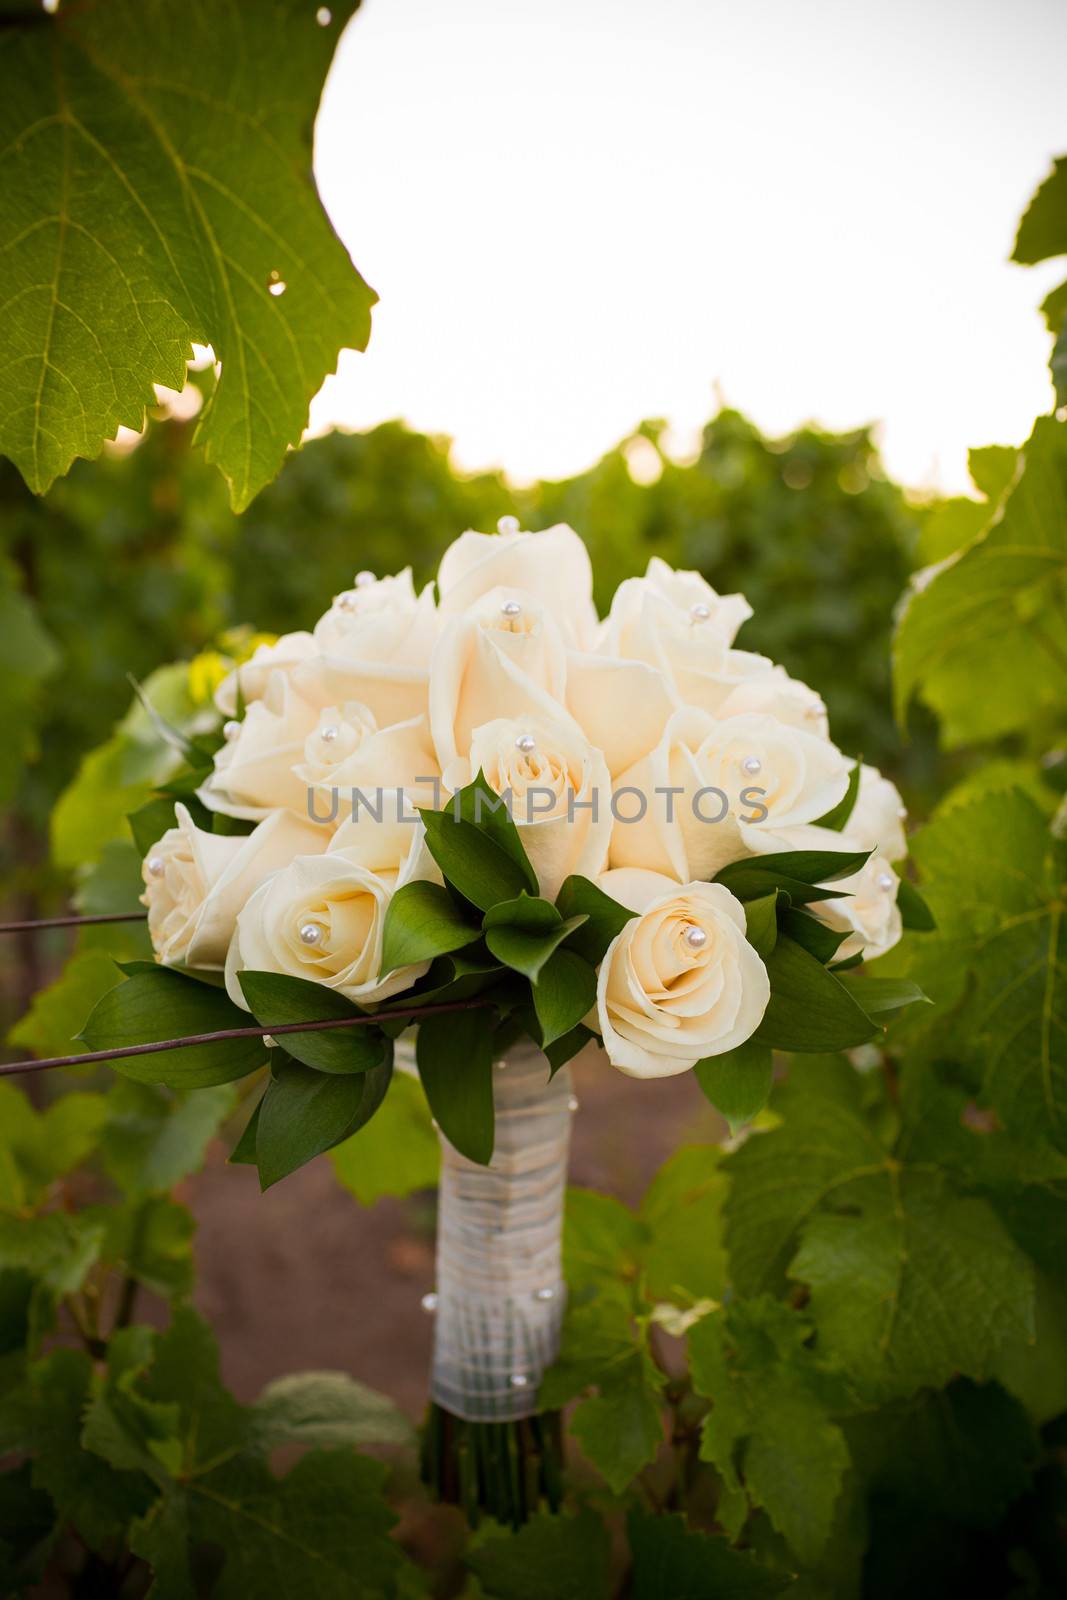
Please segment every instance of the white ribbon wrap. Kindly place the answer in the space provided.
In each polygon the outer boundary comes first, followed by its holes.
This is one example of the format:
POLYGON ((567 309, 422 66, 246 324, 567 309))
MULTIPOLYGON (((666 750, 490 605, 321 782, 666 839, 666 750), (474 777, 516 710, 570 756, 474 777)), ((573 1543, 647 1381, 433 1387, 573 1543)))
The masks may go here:
POLYGON ((550 1081, 548 1060, 533 1044, 519 1044, 494 1069, 496 1128, 493 1159, 489 1167, 477 1165, 455 1151, 443 1136, 437 1243, 437 1302, 431 1389, 433 1400, 453 1414, 470 1422, 517 1420, 537 1412, 537 1390, 544 1371, 556 1358, 566 1296, 561 1271, 561 1229, 569 1147, 572 1093, 568 1069, 560 1069, 550 1081))

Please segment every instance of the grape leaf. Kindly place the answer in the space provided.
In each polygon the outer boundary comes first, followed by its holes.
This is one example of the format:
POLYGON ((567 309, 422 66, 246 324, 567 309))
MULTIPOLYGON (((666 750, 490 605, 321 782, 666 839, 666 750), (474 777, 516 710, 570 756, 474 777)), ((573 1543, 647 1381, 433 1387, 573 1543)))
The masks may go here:
POLYGON ((240 511, 275 473, 306 425, 309 401, 336 364, 339 345, 366 347, 374 294, 359 277, 321 207, 310 171, 314 114, 338 32, 355 8, 353 0, 334 0, 324 27, 305 0, 235 0, 223 8, 207 0, 89 0, 3 30, 5 94, 0 110, 4 179, 0 224, 6 237, 5 298, 0 331, 8 356, 0 382, 0 445, 39 494, 79 456, 95 457, 121 424, 140 430, 156 383, 181 389, 192 340, 213 347, 222 373, 198 425, 197 438, 228 480, 233 506, 240 511))
POLYGON ((950 748, 974 741, 988 741, 1010 731, 1031 726, 1042 713, 1057 713, 1067 694, 1067 655, 1061 646, 1067 627, 1063 582, 1067 561, 1067 427, 1052 418, 1039 418, 1026 448, 1023 470, 1010 495, 983 531, 955 557, 913 579, 893 642, 897 712, 902 719, 912 695, 917 694, 940 715, 943 739, 950 748))
POLYGON ((605 1525, 592 1511, 586 1510, 574 1517, 537 1515, 510 1537, 490 1539, 465 1557, 485 1593, 497 1600, 541 1600, 548 1594, 555 1600, 607 1600, 610 1593, 610 1542, 605 1525))
POLYGON ((703 1428, 701 1456, 715 1464, 730 1492, 747 1492, 753 1503, 762 1507, 804 1565, 816 1564, 831 1534, 836 1504, 850 1457, 841 1428, 831 1419, 830 1408, 844 1398, 842 1388, 817 1355, 805 1346, 812 1330, 806 1320, 770 1297, 759 1297, 703 1317, 688 1333, 694 1388, 714 1402, 703 1428))

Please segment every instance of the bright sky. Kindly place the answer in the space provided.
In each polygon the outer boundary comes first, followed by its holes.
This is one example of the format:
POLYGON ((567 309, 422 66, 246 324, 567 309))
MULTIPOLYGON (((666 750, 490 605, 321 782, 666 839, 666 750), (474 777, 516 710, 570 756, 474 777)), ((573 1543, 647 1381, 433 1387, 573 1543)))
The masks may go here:
POLYGON ((1055 155, 1067 148, 1062 66, 1067 57, 1067 5, 1053 0, 509 0, 366 0, 342 38, 317 125, 316 172, 326 207, 360 269, 381 295, 368 355, 346 354, 313 406, 312 425, 364 427, 398 415, 425 431, 451 434, 461 467, 501 465, 517 478, 564 476, 587 467, 645 417, 666 416, 685 442, 715 408, 713 388, 773 433, 810 419, 839 430, 878 420, 889 471, 911 485, 965 488, 967 445, 1019 441, 1050 402, 1047 335, 1035 307, 1064 270, 1007 265, 1018 215, 1055 155))

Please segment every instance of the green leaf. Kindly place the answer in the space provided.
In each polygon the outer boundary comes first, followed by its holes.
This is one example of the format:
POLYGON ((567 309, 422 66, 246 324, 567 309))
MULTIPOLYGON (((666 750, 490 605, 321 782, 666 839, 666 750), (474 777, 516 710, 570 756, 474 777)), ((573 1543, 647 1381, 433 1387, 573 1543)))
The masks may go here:
POLYGON ((616 1369, 610 1387, 606 1386, 599 1395, 584 1401, 575 1409, 571 1421, 571 1433, 578 1441, 586 1457, 598 1470, 614 1493, 621 1494, 642 1468, 654 1460, 663 1441, 663 1422, 659 1400, 654 1392, 643 1382, 639 1357, 635 1355, 616 1369))
POLYGON ((762 958, 766 959, 774 947, 778 932, 777 909, 778 895, 776 890, 761 897, 745 902, 746 938, 762 958))
POLYGON ((462 818, 457 819, 449 807, 441 813, 424 809, 421 814, 426 830, 426 844, 446 879, 470 902, 484 912, 501 900, 511 900, 529 889, 528 876, 505 849, 487 831, 462 818))
POLYGON ((745 1296, 785 1290, 785 1269, 796 1248, 797 1232, 805 1218, 854 1175, 884 1170, 888 1152, 867 1125, 861 1111, 861 1079, 844 1058, 832 1056, 793 1061, 786 1079, 776 1087, 775 1110, 783 1118, 780 1128, 754 1134, 723 1163, 731 1184, 725 1211, 731 1277, 738 1292, 745 1296))
POLYGON ((96 1003, 122 979, 110 955, 101 950, 85 949, 73 955, 55 982, 38 991, 29 1010, 12 1029, 8 1037, 11 1043, 27 1049, 39 1056, 72 1054, 77 1050, 77 1035, 96 1003))
POLYGON ((868 1016, 876 1018, 918 1002, 930 1003, 929 998, 911 979, 891 977, 871 977, 865 970, 855 973, 844 972, 838 975, 838 980, 858 1002, 868 1016))
POLYGON ((722 1232, 722 1207, 728 1187, 715 1145, 687 1145, 674 1152, 653 1178, 643 1198, 639 1215, 647 1233, 639 1253, 649 1297, 685 1307, 699 1299, 721 1299, 727 1283, 727 1264, 722 1232))
POLYGON ((178 1097, 159 1087, 120 1079, 102 1102, 107 1118, 100 1135, 101 1156, 108 1171, 127 1194, 161 1193, 202 1167, 208 1144, 237 1103, 236 1091, 229 1085, 200 1089, 178 1097))
POLYGON ((440 1162, 440 1144, 432 1128, 426 1097, 414 1076, 398 1070, 381 1109, 367 1126, 328 1152, 338 1181, 363 1205, 370 1206, 384 1196, 401 1197, 437 1186, 440 1162))
POLYGON ((228 1158, 228 1164, 257 1165, 257 1147, 259 1120, 265 1092, 257 1102, 228 1158))
POLYGON ((934 1000, 936 1009, 908 1018, 906 1026, 929 1028, 930 1047, 945 1059, 966 1063, 981 1077, 983 1102, 995 1108, 1008 1132, 1033 1144, 1047 1140, 1067 1152, 1067 1031, 1064 1002, 1067 944, 1064 927, 1062 886, 1067 875, 1064 844, 1052 838, 1044 817, 1028 796, 1012 789, 945 811, 916 835, 913 850, 938 930, 917 940, 906 970, 934 1000))
POLYGON ((701 1088, 708 1099, 725 1117, 733 1133, 751 1119, 765 1106, 770 1093, 773 1076, 772 1052, 768 1045, 751 1039, 723 1055, 710 1057, 697 1062, 694 1071, 701 1088))
POLYGON ((115 1471, 108 1463, 81 1447, 82 1419, 92 1392, 92 1359, 84 1352, 60 1347, 28 1368, 25 1381, 9 1400, 0 1401, 0 1448, 6 1453, 17 1451, 33 1457, 32 1479, 36 1488, 46 1491, 54 1502, 58 1523, 70 1523, 89 1547, 100 1554, 124 1540, 130 1520, 147 1510, 155 1492, 151 1483, 141 1472, 115 1471))
POLYGON ((846 932, 839 932, 829 927, 810 912, 802 907, 785 909, 781 914, 781 930, 823 964, 831 962, 841 945, 848 936, 846 932))
POLYGON ((198 425, 197 437, 228 480, 234 509, 241 510, 276 472, 306 426, 309 401, 336 364, 339 346, 366 347, 373 294, 358 276, 319 203, 310 169, 314 114, 338 32, 354 8, 350 0, 332 7, 332 25, 318 28, 306 5, 283 0, 266 16, 242 5, 222 14, 209 0, 189 0, 175 12, 163 0, 97 0, 5 31, 6 73, 19 92, 6 97, 0 121, 8 207, 0 215, 13 244, 6 269, 12 290, 2 324, 5 347, 21 352, 3 380, 0 445, 39 494, 79 456, 95 457, 120 424, 140 429, 156 383, 182 389, 192 340, 213 346, 222 374, 198 425))
POLYGON ((588 879, 579 875, 572 875, 565 880, 555 903, 564 920, 583 915, 586 921, 576 928, 568 941, 569 947, 593 965, 598 965, 611 942, 633 918, 634 913, 607 895, 588 879))
POLYGON ((860 869, 869 856, 870 851, 788 851, 747 858, 727 865, 716 876, 715 881, 722 884, 745 903, 779 890, 785 891, 794 905, 835 898, 846 892, 824 887, 836 880, 850 876, 860 869))
POLYGON ((992 740, 1059 713, 1067 687, 1067 666, 1061 642, 1067 628, 1063 578, 1067 555, 1067 428, 1052 418, 1039 418, 1025 450, 1023 470, 1006 501, 987 526, 955 559, 914 582, 898 621, 894 650, 897 716, 902 719, 911 698, 917 693, 938 715, 945 747, 992 740))
POLYGON ((27 1094, 13 1083, 0 1080, 0 1206, 17 1210, 35 1205, 55 1181, 79 1165, 93 1151, 107 1113, 103 1099, 98 1095, 74 1092, 66 1094, 41 1113, 35 1110, 27 1094))
MULTIPOLYGON (((93 1010, 80 1036, 89 1050, 100 1050, 248 1026, 248 1017, 228 999, 224 991, 162 969, 130 977, 102 997, 93 1010)), ((267 1052, 260 1039, 230 1039, 158 1053, 117 1059, 115 1069, 140 1082, 163 1082, 175 1088, 194 1088, 225 1083, 243 1077, 264 1063, 267 1052)))
POLYGON ((542 1600, 549 1594, 556 1600, 610 1600, 610 1542, 606 1526, 594 1512, 586 1510, 575 1516, 538 1514, 507 1538, 493 1538, 470 1550, 465 1558, 485 1594, 497 1600, 542 1600))
POLYGON ((498 904, 486 912, 484 922, 487 949, 501 962, 537 983, 545 964, 553 953, 586 919, 584 915, 577 915, 564 921, 555 907, 545 900, 524 895, 514 900, 498 904))
POLYGON ((830 1413, 845 1402, 845 1388, 809 1346, 811 1325, 787 1307, 767 1297, 741 1302, 702 1318, 689 1331, 690 1370, 695 1390, 714 1402, 703 1428, 701 1457, 715 1464, 731 1494, 747 1493, 753 1505, 762 1507, 804 1566, 816 1565, 831 1535, 836 1505, 851 1458, 843 1434, 830 1413))
POLYGON ((544 1053, 550 1064, 552 1076, 584 1048, 596 1036, 594 1032, 583 1024, 579 1024, 547 1045, 542 1046, 544 1053))
POLYGON ((897 894, 897 905, 900 912, 904 929, 916 931, 933 931, 936 927, 936 923, 925 901, 913 884, 907 878, 902 878, 899 883, 897 894))
POLYGON ((449 809, 458 808, 459 817, 473 824, 505 853, 519 869, 523 876, 525 889, 532 897, 538 894, 537 877, 523 847, 520 833, 500 798, 491 788, 480 770, 472 782, 454 796, 449 809))
POLYGON ((725 1539, 690 1530, 681 1514, 653 1515, 635 1509, 628 1515, 627 1528, 633 1560, 630 1594, 633 1600, 743 1600, 764 1600, 788 1587, 790 1578, 756 1564, 750 1557, 732 1549, 725 1539))
POLYGON ((770 1000, 754 1039, 775 1049, 814 1052, 831 1051, 853 1047, 872 1038, 878 1030, 839 979, 827 971, 820 961, 791 938, 782 934, 766 961, 771 987, 770 1000))
POLYGON ((573 1030, 596 1004, 597 983, 596 974, 592 966, 572 950, 560 948, 551 955, 541 970, 538 982, 532 987, 532 999, 541 1034, 541 1047, 546 1048, 573 1030))
POLYGON ((1012 253, 1012 260, 1022 264, 1035 264, 1048 258, 1067 254, 1067 156, 1053 162, 1052 172, 1038 188, 1021 220, 1012 253))
MULTIPOLYGON (((317 983, 281 974, 246 970, 237 974, 243 993, 257 1021, 267 1027, 275 1027, 307 1020, 345 1019, 360 1015, 360 1009, 343 996, 317 983)), ((381 1031, 370 1024, 306 1033, 287 1033, 282 1036, 284 1050, 296 1060, 321 1072, 340 1074, 360 1073, 379 1065, 384 1057, 385 1041, 381 1031)))
POLYGON ((844 830, 855 806, 862 772, 862 758, 858 758, 851 769, 848 786, 842 799, 829 811, 815 821, 815 825, 827 828, 839 832, 844 830))
POLYGON ((382 1064, 358 1073, 340 1074, 324 1073, 283 1058, 272 1063, 272 1077, 258 1111, 255 1152, 263 1190, 349 1136, 373 1115, 387 1088, 392 1068, 392 1050, 389 1044, 382 1064))
POLYGON ((387 910, 383 938, 381 972, 386 973, 460 949, 476 941, 480 936, 480 929, 465 918, 446 888, 433 883, 420 881, 404 885, 394 893, 387 910))
POLYGON ((801 1247, 789 1271, 811 1288, 809 1311, 819 1330, 820 1348, 840 1361, 857 1383, 879 1397, 910 1393, 926 1385, 939 1388, 956 1372, 979 1379, 990 1376, 1003 1347, 1011 1339, 1033 1337, 1034 1271, 986 1202, 954 1195, 941 1174, 887 1163, 883 1170, 836 1185, 833 1201, 805 1223, 801 1247))
POLYGON ((415 1434, 410 1422, 391 1400, 339 1371, 300 1372, 280 1378, 267 1385, 251 1409, 251 1438, 253 1446, 266 1452, 283 1445, 317 1446, 330 1448, 376 1444, 412 1446, 415 1434))
POLYGON ((417 1067, 429 1105, 442 1132, 456 1150, 478 1164, 488 1164, 493 1153, 495 1123, 492 1072, 492 1018, 487 1010, 473 1010, 424 1018, 419 1025, 416 1047, 417 1067))

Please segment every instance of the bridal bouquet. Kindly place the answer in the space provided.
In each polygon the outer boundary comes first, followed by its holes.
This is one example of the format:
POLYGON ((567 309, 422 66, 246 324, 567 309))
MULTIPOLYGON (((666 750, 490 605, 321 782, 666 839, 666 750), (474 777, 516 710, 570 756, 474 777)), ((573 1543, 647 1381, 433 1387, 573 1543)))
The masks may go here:
POLYGON ((220 684, 218 736, 191 746, 186 767, 131 823, 144 851, 144 902, 158 965, 140 964, 98 1005, 83 1036, 95 1048, 205 1034, 227 1036, 126 1059, 121 1070, 177 1086, 219 1083, 268 1067, 264 1089, 233 1159, 256 1163, 264 1187, 355 1132, 376 1112, 397 1069, 418 1072, 443 1143, 436 1334, 427 1471, 442 1492, 456 1494, 457 1459, 478 1481, 458 1488, 491 1503, 493 1449, 540 1452, 542 1489, 552 1495, 551 1420, 537 1416, 537 1383, 555 1354, 566 1289, 560 1278, 560 1224, 571 1100, 566 1062, 597 1040, 603 1065, 646 1080, 690 1071, 735 1128, 760 1110, 772 1086, 772 1051, 849 1049, 876 1036, 882 1013, 918 996, 908 985, 864 971, 924 909, 897 869, 906 851, 900 798, 891 783, 832 744, 821 698, 767 659, 733 646, 750 606, 659 560, 619 586, 606 619, 596 617, 587 549, 568 526, 530 534, 506 517, 495 535, 466 532, 444 552, 435 584, 417 593, 409 571, 383 579, 362 571, 313 628, 261 646, 220 684))

